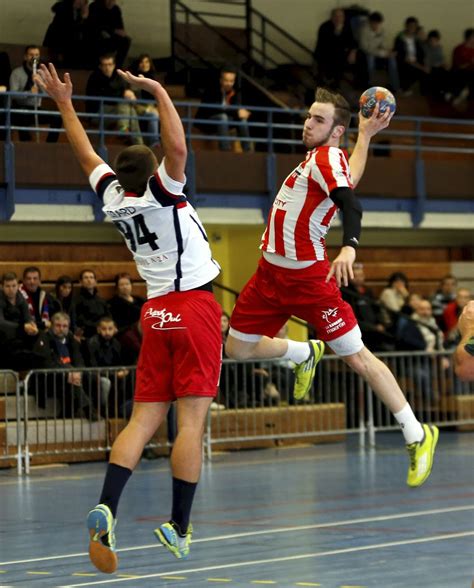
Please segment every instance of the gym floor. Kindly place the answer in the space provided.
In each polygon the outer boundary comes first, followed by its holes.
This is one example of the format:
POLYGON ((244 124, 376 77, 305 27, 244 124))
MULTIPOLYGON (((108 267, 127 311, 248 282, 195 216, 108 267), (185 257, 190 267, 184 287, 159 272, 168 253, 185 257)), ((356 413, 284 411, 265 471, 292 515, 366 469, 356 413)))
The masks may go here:
POLYGON ((343 588, 470 588, 474 575, 474 433, 441 432, 434 468, 430 478, 422 488, 411 489, 404 485, 408 460, 400 433, 378 434, 376 450, 359 450, 355 438, 335 444, 215 454, 212 463, 205 464, 194 504, 192 520, 195 530, 189 559, 178 561, 154 540, 153 529, 169 518, 171 495, 168 459, 143 460, 125 488, 118 514, 117 539, 119 570, 110 576, 99 573, 88 561, 85 519, 88 510, 97 502, 106 465, 102 463, 33 468, 31 475, 17 478, 14 470, 0 470, 0 587, 66 587, 122 584, 126 588, 167 587, 254 586, 343 588))

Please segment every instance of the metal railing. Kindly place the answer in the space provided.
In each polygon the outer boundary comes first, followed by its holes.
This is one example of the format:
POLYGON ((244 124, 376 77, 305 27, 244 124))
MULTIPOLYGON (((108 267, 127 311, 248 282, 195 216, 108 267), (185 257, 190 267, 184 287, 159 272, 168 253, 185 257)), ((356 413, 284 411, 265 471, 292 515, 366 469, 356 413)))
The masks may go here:
POLYGON ((0 461, 10 465, 16 462, 17 473, 21 475, 22 467, 22 448, 21 427, 22 409, 20 395, 20 383, 18 373, 11 370, 0 370, 0 461))

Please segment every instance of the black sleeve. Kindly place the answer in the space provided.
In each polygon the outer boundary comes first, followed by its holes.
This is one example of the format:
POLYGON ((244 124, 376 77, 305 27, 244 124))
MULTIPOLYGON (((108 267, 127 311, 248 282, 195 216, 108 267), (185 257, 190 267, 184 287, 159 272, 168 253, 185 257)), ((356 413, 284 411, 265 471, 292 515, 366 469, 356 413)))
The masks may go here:
POLYGON ((330 197, 333 201, 343 213, 343 246, 350 246, 356 248, 358 247, 361 231, 362 207, 353 190, 347 187, 338 187, 330 193, 330 197))

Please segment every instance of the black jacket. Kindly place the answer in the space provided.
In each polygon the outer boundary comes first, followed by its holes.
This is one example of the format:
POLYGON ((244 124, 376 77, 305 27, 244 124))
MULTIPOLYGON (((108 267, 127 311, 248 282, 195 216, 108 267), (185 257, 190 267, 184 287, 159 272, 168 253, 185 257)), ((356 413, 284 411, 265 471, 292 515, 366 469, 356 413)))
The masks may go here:
MULTIPOLYGON (((104 75, 101 70, 97 69, 91 73, 86 86, 86 96, 95 96, 115 98, 123 98, 124 93, 128 86, 126 82, 120 77, 116 70, 115 70, 110 78, 104 75)), ((86 101, 86 109, 88 113, 99 112, 99 102, 95 101, 86 101)), ((118 104, 116 103, 104 101, 105 104, 118 104)))
POLYGON ((122 365, 121 346, 119 342, 114 338, 107 340, 100 335, 96 334, 88 340, 87 344, 88 352, 88 361, 90 367, 109 367, 120 366, 122 365))
POLYGON ((129 328, 140 320, 141 309, 145 301, 140 297, 134 296, 133 302, 129 302, 116 294, 109 302, 111 314, 120 332, 128 328, 129 328))
POLYGON ((65 343, 69 351, 70 359, 70 364, 65 364, 62 360, 58 348, 57 339, 52 332, 49 330, 41 334, 34 348, 34 352, 41 355, 43 359, 42 369, 49 369, 73 367, 84 367, 85 363, 78 343, 71 332, 67 334, 65 343))
POLYGON ((28 322, 34 322, 29 312, 27 303, 20 292, 17 293, 15 304, 11 304, 2 291, 0 291, 0 341, 4 341, 19 338, 23 338, 24 334, 24 324, 28 322))
POLYGON ((100 318, 109 315, 110 311, 107 302, 97 294, 96 288, 92 294, 86 288, 81 288, 75 297, 73 302, 72 307, 77 327, 83 329, 85 338, 92 337, 96 332, 97 324, 100 318))

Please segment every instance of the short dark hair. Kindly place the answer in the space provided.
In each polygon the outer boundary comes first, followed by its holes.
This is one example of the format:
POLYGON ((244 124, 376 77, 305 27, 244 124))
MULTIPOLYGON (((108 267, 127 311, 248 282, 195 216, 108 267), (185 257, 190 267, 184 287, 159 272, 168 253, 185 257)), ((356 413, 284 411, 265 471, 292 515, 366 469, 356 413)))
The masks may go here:
POLYGON ((25 55, 30 49, 36 49, 41 50, 40 46, 32 44, 26 46, 24 52, 25 55))
POLYGON ((427 36, 428 39, 434 38, 439 40, 440 38, 441 40, 441 35, 439 31, 437 30, 430 30, 427 36))
POLYGON ((24 279, 28 273, 38 273, 39 275, 40 280, 41 278, 41 273, 40 269, 36 266, 27 266, 23 271, 22 278, 24 279))
POLYGON ((317 88, 315 96, 315 100, 316 102, 333 104, 335 108, 334 117, 334 125, 343 125, 346 129, 349 127, 351 116, 350 106, 347 100, 340 94, 325 88, 317 88))
POLYGON ((464 31, 464 40, 467 41, 468 41, 470 37, 474 35, 474 28, 469 28, 464 31))
POLYGON ((116 327, 116 323, 112 316, 104 315, 106 316, 101 317, 97 322, 97 326, 99 326, 103 323, 113 323, 116 327))
POLYGON ((113 52, 107 52, 109 53, 105 53, 99 56, 98 62, 99 64, 104 60, 109 59, 113 59, 114 63, 116 63, 116 54, 113 52))
POLYGON ((415 17, 411 16, 407 18, 406 17, 405 23, 405 27, 406 27, 410 24, 414 24, 418 25, 419 23, 418 19, 415 17))
POLYGON ((388 286, 392 286, 395 281, 399 281, 399 280, 404 282, 407 287, 408 285, 408 279, 406 275, 404 273, 400 272, 395 272, 390 275, 390 276, 388 280, 388 286))
POLYGON ((117 274, 114 278, 114 282, 117 289, 120 280, 123 279, 127 279, 133 284, 132 279, 130 274, 126 272, 124 272, 117 274))
POLYGON ((55 292, 57 297, 59 297, 59 292, 60 286, 64 285, 65 284, 69 284, 73 285, 73 279, 68 275, 63 275, 59 276, 55 283, 55 292))
POLYGON ((137 70, 139 65, 142 60, 147 59, 150 61, 150 71, 155 72, 156 72, 155 66, 152 57, 147 53, 141 53, 137 58, 135 63, 136 63, 137 70))
POLYGON ((131 192, 140 196, 145 192, 148 180, 155 172, 158 164, 157 160, 152 150, 146 146, 142 145, 133 145, 120 152, 115 161, 115 170, 120 184, 126 192, 131 192))
POLYGON ((95 279, 97 279, 96 272, 92 269, 88 268, 84 268, 80 273, 80 277, 79 275, 80 280, 82 280, 85 273, 92 273, 95 279))
POLYGON ((380 23, 384 21, 383 15, 379 12, 375 11, 376 12, 372 12, 369 16, 369 21, 372 22, 380 23))
POLYGON ((2 284, 3 284, 8 281, 18 280, 16 273, 12 272, 7 272, 3 274, 2 279, 2 284))
POLYGON ((220 75, 221 75, 225 73, 231 73, 237 75, 237 70, 235 66, 231 65, 226 65, 222 67, 220 71, 220 75))

